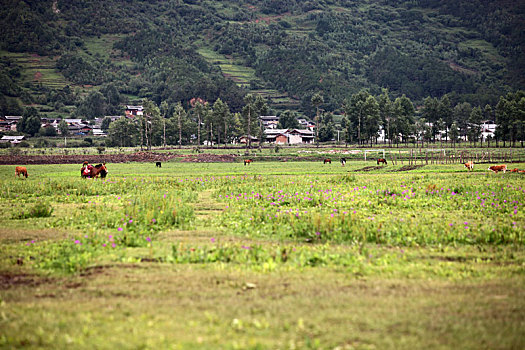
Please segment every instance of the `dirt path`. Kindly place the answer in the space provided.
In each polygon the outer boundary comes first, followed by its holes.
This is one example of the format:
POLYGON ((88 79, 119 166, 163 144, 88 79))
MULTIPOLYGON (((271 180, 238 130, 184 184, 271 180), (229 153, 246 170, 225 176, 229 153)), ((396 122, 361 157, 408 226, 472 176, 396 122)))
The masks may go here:
POLYGON ((237 155, 224 155, 204 154, 186 155, 170 152, 165 153, 153 152, 136 152, 138 153, 126 154, 79 155, 0 155, 0 165, 17 165, 40 164, 82 164, 85 160, 92 164, 100 163, 104 162, 109 163, 146 162, 168 161, 177 158, 184 162, 236 162, 237 155))

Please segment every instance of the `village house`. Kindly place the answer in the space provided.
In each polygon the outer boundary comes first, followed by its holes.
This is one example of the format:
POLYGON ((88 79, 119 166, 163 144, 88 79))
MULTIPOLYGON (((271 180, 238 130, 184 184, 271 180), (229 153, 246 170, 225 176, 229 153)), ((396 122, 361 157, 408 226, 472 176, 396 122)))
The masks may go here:
POLYGON ((113 122, 123 117, 121 116, 103 116, 105 117, 101 117, 95 118, 95 125, 97 126, 101 126, 104 119, 108 118, 113 122))
POLYGON ((294 129, 289 131, 289 144, 299 144, 301 143, 306 144, 310 144, 314 143, 314 141, 315 135, 313 131, 308 129, 294 129))
POLYGON ((4 135, 0 140, 1 143, 8 143, 17 144, 24 140, 25 136, 10 136, 4 135))
POLYGON ((138 106, 127 105, 125 111, 125 113, 126 117, 131 118, 132 118, 144 115, 143 114, 143 106, 140 105, 138 106))
POLYGON ((93 128, 92 131, 93 136, 97 136, 106 137, 107 135, 102 129, 98 128, 93 128))
POLYGON ((1 118, 0 119, 0 125, 1 131, 16 131, 17 124, 22 118, 22 116, 5 116, 1 118))
POLYGON ((309 122, 308 123, 307 119, 303 118, 298 118, 297 120, 301 128, 305 129, 308 128, 309 122))
MULTIPOLYGON (((239 138, 239 143, 245 144, 248 143, 248 137, 245 135, 244 135, 239 138)), ((259 142, 258 138, 254 136, 250 136, 251 140, 251 144, 257 144, 259 142)))
POLYGON ((288 136, 288 129, 274 129, 270 128, 264 130, 265 137, 265 141, 269 143, 282 144, 287 144, 289 143, 288 136))
POLYGON ((279 121, 279 117, 275 116, 260 116, 259 118, 262 124, 264 129, 276 129, 278 125, 279 121))
MULTIPOLYGON (((85 135, 89 133, 92 129, 93 128, 81 119, 73 119, 65 118, 67 119, 62 119, 67 123, 68 127, 69 133, 73 135, 85 135)), ((59 128, 58 131, 60 132, 59 128)))
POLYGON ((481 136, 481 140, 485 141, 486 140, 490 138, 490 139, 494 139, 497 126, 492 120, 487 120, 483 122, 481 126, 482 130, 481 136))
POLYGON ((310 130, 304 129, 267 129, 264 130, 266 142, 270 143, 281 144, 310 144, 314 142, 314 132, 310 130))

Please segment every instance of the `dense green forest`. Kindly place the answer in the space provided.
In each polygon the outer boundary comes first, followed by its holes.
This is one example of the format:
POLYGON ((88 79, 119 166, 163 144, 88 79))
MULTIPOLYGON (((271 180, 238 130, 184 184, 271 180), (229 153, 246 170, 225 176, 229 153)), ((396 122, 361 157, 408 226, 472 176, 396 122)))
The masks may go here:
POLYGON ((310 0, 306 1, 250 0, 213 1, 203 0, 159 0, 155 1, 117 0, 0 0, 0 16, 4 19, 0 31, 0 115, 23 114, 23 106, 32 106, 44 114, 89 117, 122 113, 122 104, 150 99, 158 105, 165 101, 172 105, 179 102, 188 109, 190 100, 197 97, 212 103, 220 98, 235 112, 241 112, 247 92, 262 96, 275 111, 293 109, 313 118, 315 111, 311 97, 318 92, 323 94, 323 110, 343 114, 344 100, 364 89, 378 97, 386 87, 394 99, 405 95, 417 105, 423 105, 425 99, 448 97, 453 105, 466 102, 476 106, 496 105, 499 97, 525 87, 525 3, 517 1, 460 0, 456 1, 420 0, 401 1, 385 0, 310 0), (102 103, 94 112, 93 101, 102 103))

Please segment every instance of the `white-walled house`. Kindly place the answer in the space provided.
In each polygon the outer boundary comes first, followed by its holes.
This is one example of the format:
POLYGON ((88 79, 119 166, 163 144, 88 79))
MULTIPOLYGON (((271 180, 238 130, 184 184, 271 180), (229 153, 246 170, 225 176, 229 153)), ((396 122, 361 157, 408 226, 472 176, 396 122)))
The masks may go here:
POLYGON ((481 126, 482 128, 482 139, 483 141, 487 140, 488 137, 494 138, 497 125, 491 120, 487 120, 486 122, 485 120, 481 126))
POLYGON ((276 129, 278 125, 279 121, 279 117, 275 116, 260 116, 259 118, 262 124, 264 129, 276 129))
POLYGON ((266 142, 270 143, 283 144, 310 144, 314 142, 315 136, 313 131, 306 129, 266 129, 264 130, 266 142))

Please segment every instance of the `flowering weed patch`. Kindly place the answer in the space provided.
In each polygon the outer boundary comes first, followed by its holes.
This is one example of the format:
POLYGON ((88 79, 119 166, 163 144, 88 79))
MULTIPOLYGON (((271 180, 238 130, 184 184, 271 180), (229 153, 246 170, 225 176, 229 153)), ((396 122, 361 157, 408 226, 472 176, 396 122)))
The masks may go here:
POLYGON ((217 198, 225 203, 225 213, 217 219, 217 224, 243 235, 268 236, 280 239, 304 239, 308 241, 335 242, 368 242, 397 245, 451 243, 473 244, 498 243, 512 243, 523 244, 525 225, 524 207, 525 203, 525 191, 519 178, 506 179, 485 177, 459 183, 454 175, 439 175, 431 179, 428 175, 406 177, 397 175, 380 175, 382 176, 361 177, 361 181, 352 180, 350 185, 346 177, 332 178, 324 176, 309 176, 290 179, 270 176, 253 184, 239 184, 236 189, 230 186, 218 191, 217 198))
MULTIPOLYGON (((357 174, 352 172, 308 175, 301 170, 298 174, 293 172, 285 175, 254 174, 153 177, 123 176, 94 181, 76 178, 66 179, 41 178, 24 181, 0 180, 1 198, 7 209, 0 217, 7 225, 15 217, 20 224, 31 218, 44 217, 29 223, 38 227, 67 229, 72 233, 67 242, 46 242, 47 254, 27 253, 23 256, 45 256, 35 266, 53 270, 77 271, 102 256, 109 255, 126 261, 125 248, 148 248, 158 261, 177 263, 234 263, 255 269, 278 262, 277 256, 286 250, 288 266, 303 267, 318 264, 332 266, 359 265, 359 259, 352 255, 331 255, 330 249, 319 250, 318 246, 342 245, 362 249, 364 244, 377 244, 402 247, 411 246, 501 244, 523 245, 525 226, 525 190, 519 176, 464 175, 458 182, 458 175, 451 173, 403 173, 357 174), (174 243, 157 241, 159 232, 190 229, 204 223, 196 221, 194 204, 204 191, 213 195, 206 200, 213 200, 219 209, 206 216, 207 229, 224 235, 266 240, 278 245, 276 249, 252 243, 249 249, 226 245, 166 251, 165 245, 174 243), (40 207, 45 202, 45 215, 26 215, 27 209, 40 207), (294 243, 300 254, 283 247, 294 243)), ((39 249, 40 241, 24 249, 39 249)), ((275 173, 271 166, 265 166, 266 172, 275 173)), ((206 164, 207 172, 213 166, 206 164)))

